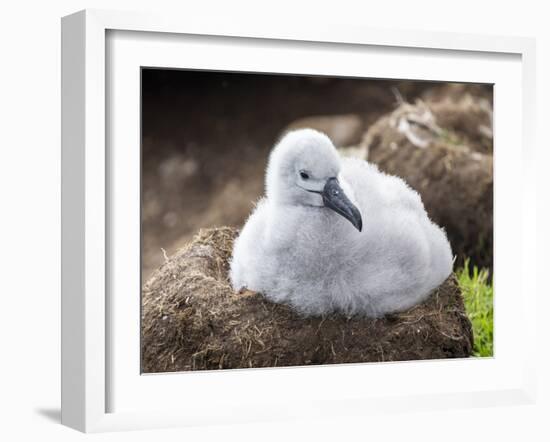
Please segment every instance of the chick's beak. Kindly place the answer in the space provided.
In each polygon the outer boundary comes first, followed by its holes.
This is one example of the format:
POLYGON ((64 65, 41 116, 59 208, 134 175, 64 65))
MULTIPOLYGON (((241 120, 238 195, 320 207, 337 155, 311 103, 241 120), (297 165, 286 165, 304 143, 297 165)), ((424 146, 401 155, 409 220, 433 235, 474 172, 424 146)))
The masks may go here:
POLYGON ((328 179, 321 193, 325 207, 329 208, 345 218, 352 223, 352 224, 360 233, 362 229, 362 219, 361 214, 355 205, 347 197, 340 185, 337 178, 333 177, 328 179))

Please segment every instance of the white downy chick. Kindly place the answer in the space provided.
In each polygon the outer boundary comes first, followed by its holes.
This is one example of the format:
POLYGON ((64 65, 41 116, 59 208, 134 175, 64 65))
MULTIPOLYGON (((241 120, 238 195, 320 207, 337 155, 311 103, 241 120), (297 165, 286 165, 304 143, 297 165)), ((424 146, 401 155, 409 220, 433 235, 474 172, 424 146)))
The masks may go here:
POLYGON ((421 302, 448 277, 452 270, 452 253, 445 232, 429 219, 419 195, 400 178, 380 172, 377 167, 357 158, 341 158, 329 138, 309 128, 287 133, 271 152, 266 174, 266 196, 260 200, 235 242, 231 261, 230 278, 234 289, 247 288, 261 293, 273 302, 288 304, 303 315, 322 315, 337 311, 349 316, 358 314, 374 317, 407 309, 421 302))

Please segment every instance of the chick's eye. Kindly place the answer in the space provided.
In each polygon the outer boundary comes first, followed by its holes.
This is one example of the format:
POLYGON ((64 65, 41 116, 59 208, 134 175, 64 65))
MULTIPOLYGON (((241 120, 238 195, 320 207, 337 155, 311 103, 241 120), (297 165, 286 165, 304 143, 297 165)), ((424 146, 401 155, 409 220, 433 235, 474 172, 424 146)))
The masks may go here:
POLYGON ((306 180, 309 179, 309 175, 308 173, 304 171, 300 171, 300 175, 302 179, 306 180))

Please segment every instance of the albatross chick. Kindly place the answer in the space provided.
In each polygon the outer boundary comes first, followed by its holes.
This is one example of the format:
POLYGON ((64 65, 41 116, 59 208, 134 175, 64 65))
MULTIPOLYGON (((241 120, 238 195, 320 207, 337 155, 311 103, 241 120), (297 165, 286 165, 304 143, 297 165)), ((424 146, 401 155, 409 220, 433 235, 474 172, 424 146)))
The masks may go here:
POLYGON ((341 158, 329 138, 321 133, 308 128, 287 133, 271 152, 266 174, 266 196, 259 201, 234 244, 230 272, 231 284, 236 291, 245 288, 259 292, 273 302, 288 304, 303 315, 314 316, 337 312, 350 316, 358 314, 374 317, 407 309, 423 301, 448 277, 452 270, 452 254, 445 232, 429 219, 419 195, 400 178, 382 173, 375 166, 357 158, 341 158))

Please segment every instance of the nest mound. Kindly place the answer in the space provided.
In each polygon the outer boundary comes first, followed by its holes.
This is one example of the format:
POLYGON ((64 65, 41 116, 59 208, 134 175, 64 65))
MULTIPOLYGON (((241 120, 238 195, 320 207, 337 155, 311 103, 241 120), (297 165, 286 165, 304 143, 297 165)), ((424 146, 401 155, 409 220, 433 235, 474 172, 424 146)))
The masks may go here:
POLYGON ((382 171, 401 177, 420 194, 430 218, 445 229, 459 264, 467 257, 478 266, 492 268, 493 230, 493 161, 492 112, 487 99, 466 95, 456 99, 446 98, 440 101, 418 101, 414 104, 402 103, 392 112, 381 118, 366 132, 360 145, 370 161, 377 164, 382 171))
POLYGON ((466 357, 471 354, 472 344, 471 325, 465 313, 461 294, 453 275, 435 291, 426 302, 406 312, 377 319, 355 317, 349 318, 337 315, 313 318, 302 318, 287 306, 271 303, 260 294, 249 291, 234 293, 228 280, 228 262, 237 230, 224 227, 215 229, 202 230, 187 246, 180 250, 155 271, 143 288, 142 311, 142 369, 145 373, 231 368, 266 367, 361 362, 389 361, 466 357))

